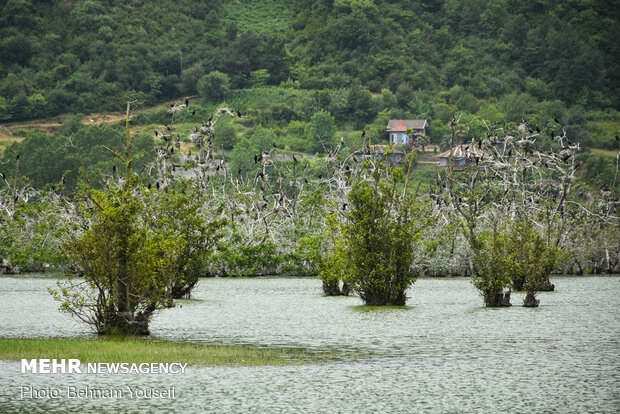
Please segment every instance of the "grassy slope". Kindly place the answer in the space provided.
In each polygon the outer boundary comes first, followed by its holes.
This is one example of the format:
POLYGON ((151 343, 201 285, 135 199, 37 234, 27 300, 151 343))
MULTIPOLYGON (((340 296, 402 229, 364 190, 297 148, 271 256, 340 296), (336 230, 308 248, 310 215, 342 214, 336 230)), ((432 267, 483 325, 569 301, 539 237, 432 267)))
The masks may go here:
POLYGON ((234 0, 227 3, 225 7, 226 21, 234 22, 237 26, 240 33, 250 30, 259 33, 267 33, 286 29, 294 15, 294 9, 293 2, 286 0, 267 0, 246 2, 238 0, 234 0))
POLYGON ((277 365, 296 365, 320 362, 336 358, 334 353, 313 353, 296 349, 267 349, 243 346, 204 345, 198 344, 167 342, 131 338, 81 339, 16 339, 0 338, 0 360, 12 360, 40 358, 78 358, 82 363, 97 362, 119 363, 124 362, 132 363, 153 362, 180 362, 198 366, 254 366, 277 365))

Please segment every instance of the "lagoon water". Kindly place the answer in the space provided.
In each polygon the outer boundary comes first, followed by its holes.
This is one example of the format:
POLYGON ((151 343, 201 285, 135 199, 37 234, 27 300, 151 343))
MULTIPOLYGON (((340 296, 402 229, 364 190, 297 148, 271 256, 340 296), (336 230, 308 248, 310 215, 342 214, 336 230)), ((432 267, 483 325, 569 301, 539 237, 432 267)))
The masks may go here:
MULTIPOLYGON (((384 308, 365 308, 357 297, 323 297, 318 279, 298 278, 229 279, 201 279, 191 300, 180 301, 178 307, 158 313, 150 326, 154 338, 178 341, 302 348, 319 351, 344 350, 345 356, 339 360, 312 365, 281 367, 192 367, 180 375, 62 374, 50 375, 20 374, 19 363, 0 361, 0 412, 157 412, 176 413, 207 412, 327 412, 331 413, 496 412, 620 412, 620 276, 604 277, 555 277, 556 292, 540 293, 541 307, 534 309, 521 307, 522 295, 512 293, 513 308, 487 309, 468 279, 419 279, 409 292, 408 307, 384 308), (128 393, 121 398, 101 399, 78 398, 34 399, 19 395, 22 385, 37 388, 53 387, 63 390, 70 386, 101 388, 138 387, 175 389, 175 399, 131 399, 128 393)), ((88 337, 88 330, 57 311, 57 305, 46 290, 56 285, 54 277, 1 277, 0 282, 0 337, 88 337)))

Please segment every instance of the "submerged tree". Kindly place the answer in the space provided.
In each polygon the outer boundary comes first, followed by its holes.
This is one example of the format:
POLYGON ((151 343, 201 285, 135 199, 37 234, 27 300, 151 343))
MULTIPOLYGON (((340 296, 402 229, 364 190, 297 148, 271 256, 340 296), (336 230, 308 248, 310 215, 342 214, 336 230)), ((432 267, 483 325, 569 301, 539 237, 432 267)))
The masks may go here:
MULTIPOLYGON (((569 142, 563 130, 556 135, 557 123, 541 131, 538 126, 528 125, 525 121, 517 126, 500 128, 495 125, 488 128, 487 138, 453 147, 445 173, 438 178, 439 192, 430 192, 446 220, 452 219, 458 223, 474 254, 474 285, 481 291, 486 306, 509 306, 509 287, 527 290, 526 306, 536 306, 535 292, 541 290, 554 290, 548 275, 557 266, 560 250, 569 230, 569 218, 585 208, 571 198, 576 179, 577 166, 573 155, 580 149, 579 144, 569 142)), ((451 144, 455 144, 459 134, 460 120, 453 119, 451 123, 451 144)))
POLYGON ((216 244, 221 236, 220 230, 226 223, 225 219, 217 218, 220 209, 212 214, 217 217, 210 220, 203 212, 206 203, 203 195, 192 181, 178 181, 171 190, 155 195, 155 201, 150 216, 152 220, 148 225, 161 233, 170 235, 174 238, 182 241, 177 257, 174 262, 175 267, 168 289, 168 295, 173 299, 177 299, 190 296, 192 290, 206 270, 216 244))
POLYGON ((64 245, 69 257, 83 271, 83 279, 69 279, 60 283, 60 289, 51 291, 61 303, 61 309, 89 324, 100 334, 126 334, 141 335, 149 333, 148 325, 154 312, 167 304, 167 290, 176 277, 186 240, 166 227, 152 225, 152 193, 142 186, 132 170, 133 158, 131 150, 132 144, 129 132, 129 112, 131 107, 127 104, 126 139, 124 154, 114 153, 125 165, 124 175, 104 192, 92 189, 85 173, 85 187, 77 195, 77 199, 73 205, 82 221, 83 233, 71 236, 64 245))
POLYGON ((331 231, 338 233, 333 244, 333 249, 324 260, 332 267, 325 266, 322 276, 324 281, 341 279, 357 293, 367 305, 406 305, 406 291, 417 278, 417 273, 412 268, 419 249, 417 245, 424 230, 429 225, 429 216, 423 204, 407 193, 407 179, 402 190, 397 186, 403 176, 402 169, 391 169, 382 161, 371 157, 361 165, 371 170, 370 178, 356 181, 347 195, 347 204, 332 218, 331 231))
POLYGON ((524 221, 517 221, 511 225, 507 242, 509 256, 513 262, 511 269, 511 282, 514 290, 523 290, 527 292, 523 303, 524 307, 538 307, 539 301, 536 297, 536 293, 547 288, 550 274, 558 265, 562 255, 561 250, 545 241, 541 233, 535 230, 530 222, 524 221))

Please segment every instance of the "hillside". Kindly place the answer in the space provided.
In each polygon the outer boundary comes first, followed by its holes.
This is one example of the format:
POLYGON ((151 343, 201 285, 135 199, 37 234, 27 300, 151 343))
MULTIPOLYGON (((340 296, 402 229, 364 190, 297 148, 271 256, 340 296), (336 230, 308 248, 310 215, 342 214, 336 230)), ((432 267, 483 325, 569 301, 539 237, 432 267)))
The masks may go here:
MULTIPOLYGON (((6 131, 20 128, 16 122, 52 118, 48 133, 56 120, 71 118, 69 114, 113 113, 123 110, 124 103, 133 99, 141 108, 164 107, 184 96, 201 95, 203 108, 197 118, 223 103, 252 115, 253 125, 268 129, 282 145, 296 151, 319 152, 323 149, 308 135, 313 115, 324 111, 333 117, 334 129, 354 148, 357 144, 355 132, 365 128, 381 139, 388 118, 427 118, 431 143, 446 148, 447 122, 459 112, 469 127, 464 140, 484 135, 487 124, 527 121, 532 128, 557 128, 556 118, 570 137, 586 148, 616 150, 614 136, 620 132, 620 46, 614 39, 620 28, 620 9, 607 1, 558 2, 497 0, 441 1, 324 0, 291 2, 276 0, 244 2, 165 0, 145 9, 142 1, 63 1, 9 0, 0 2, 0 120, 3 124, 0 148, 20 140, 24 133, 12 136, 6 131)), ((591 170, 587 177, 607 183, 614 156, 598 153, 582 156, 591 170)), ((229 135, 227 149, 233 150, 235 138, 243 133, 239 125, 220 134, 229 135)), ((141 123, 164 125, 167 114, 141 123)), ((2 169, 10 169, 10 162, 4 159, 2 169)), ((192 131, 189 119, 184 132, 192 131)))

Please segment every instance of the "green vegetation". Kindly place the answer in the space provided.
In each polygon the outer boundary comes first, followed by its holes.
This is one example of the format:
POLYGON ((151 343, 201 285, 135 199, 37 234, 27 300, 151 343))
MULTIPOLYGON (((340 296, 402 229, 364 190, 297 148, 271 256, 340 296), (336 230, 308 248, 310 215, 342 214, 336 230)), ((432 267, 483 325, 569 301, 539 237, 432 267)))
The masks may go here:
MULTIPOLYGON (((620 268, 616 134, 620 133, 620 51, 615 42, 620 12, 604 2, 547 3, 509 0, 410 2, 377 0, 214 2, 178 0, 158 2, 147 15, 138 0, 120 2, 8 0, 0 5, 0 121, 16 121, 73 113, 118 110, 128 101, 142 108, 128 127, 133 147, 131 169, 121 157, 128 145, 117 114, 99 126, 99 116, 69 115, 39 122, 8 125, 15 131, 0 160, 0 256, 7 271, 39 270, 56 266, 90 274, 122 276, 115 297, 128 286, 124 276, 153 275, 135 283, 143 308, 113 309, 110 313, 129 312, 147 322, 151 311, 189 292, 200 275, 251 276, 270 274, 321 274, 328 287, 341 283, 370 298, 364 277, 375 276, 373 290, 390 274, 395 280, 376 302, 400 303, 416 272, 472 275, 488 304, 520 285, 533 295, 554 267, 577 272, 609 272, 620 268), (485 152, 460 161, 464 170, 438 168, 430 154, 423 151, 406 174, 396 173, 383 184, 362 161, 379 157, 370 147, 387 143, 386 126, 389 119, 427 119, 430 126, 418 146, 444 150, 462 144, 485 152), (400 208, 415 199, 439 224, 410 239, 416 244, 404 246, 414 221, 400 208), (528 230, 521 242, 527 247, 518 258, 510 245, 512 226, 522 222, 528 230), (536 273, 536 280, 515 280, 516 274, 536 273), (351 247, 359 257, 341 253, 351 247)), ((78 294, 72 310, 93 305, 78 294)))
MULTIPOLYGON (((95 188, 102 188, 106 178, 110 179, 115 168, 120 168, 122 164, 113 154, 105 150, 104 146, 116 151, 121 151, 124 139, 124 131, 121 127, 104 125, 94 126, 85 126, 80 123, 82 117, 76 116, 63 124, 55 134, 47 134, 38 130, 26 133, 26 137, 20 142, 9 146, 4 153, 2 169, 9 178, 14 178, 16 167, 16 156, 20 153, 19 178, 23 176, 28 177, 28 184, 36 188, 42 188, 63 181, 63 189, 70 194, 76 190, 82 162, 87 165, 89 178, 95 188), (68 144, 68 136, 72 143, 80 149, 80 155, 68 144)), ((133 139, 133 149, 135 157, 134 167, 138 172, 154 158, 153 140, 149 135, 137 134, 133 139)))
POLYGON ((365 304, 370 306, 385 305, 403 306, 406 302, 406 291, 415 281, 417 274, 411 267, 420 251, 419 240, 430 223, 428 211, 404 190, 402 194, 396 184, 402 176, 402 169, 391 170, 381 159, 374 161, 364 161, 362 168, 372 169, 371 180, 361 180, 354 183, 340 212, 333 213, 328 219, 329 227, 326 231, 330 233, 332 249, 322 250, 320 244, 311 246, 315 251, 314 255, 326 293, 334 292, 338 293, 340 281, 360 295, 365 304))
MULTIPOLYGON (((82 232, 67 239, 62 246, 70 261, 83 271, 83 281, 67 280, 59 283, 60 289, 50 291, 61 304, 61 309, 89 325, 99 334, 121 334, 148 335, 151 315, 157 310, 169 304, 171 299, 188 296, 206 266, 206 262, 219 236, 217 231, 224 224, 223 220, 204 221, 198 213, 200 198, 194 189, 186 186, 178 191, 166 191, 159 197, 143 185, 133 171, 132 141, 129 129, 130 104, 127 104, 126 139, 122 155, 117 151, 112 153, 125 167, 119 181, 107 184, 105 192, 93 189, 83 166, 84 176, 83 186, 76 194, 73 206, 78 212, 73 218, 76 225, 82 225, 82 232)), ((80 157, 79 147, 75 147, 77 152, 80 157)))
POLYGON ((193 288, 204 273, 217 242, 221 236, 220 230, 226 223, 225 219, 204 220, 200 213, 200 208, 204 204, 203 195, 198 192, 196 187, 191 186, 188 182, 184 181, 179 183, 180 188, 164 192, 152 206, 150 212, 153 219, 150 225, 159 233, 167 237, 182 241, 181 246, 174 261, 173 277, 168 288, 170 297, 174 299, 189 297, 193 288))
MULTIPOLYGON (((142 14, 142 1, 111 1, 104 5, 91 1, 54 1, 10 0, 2 4, 0 75, 0 120, 9 121, 51 116, 66 112, 119 111, 125 101, 135 98, 149 105, 205 91, 197 82, 208 74, 221 73, 228 77, 232 89, 279 86, 317 92, 317 108, 330 112, 338 122, 371 123, 383 109, 398 117, 412 117, 447 122, 455 111, 463 111, 491 122, 515 121, 525 117, 543 125, 554 116, 584 131, 584 120, 618 122, 620 52, 614 38, 619 29, 618 8, 604 2, 543 3, 532 0, 518 2, 509 0, 411 2, 397 1, 300 1, 265 0, 249 2, 165 0, 142 14), (370 92, 385 96, 381 99, 372 98, 370 92)), ((437 144, 442 138, 438 130, 430 134, 437 144)), ((608 135, 599 137, 606 145, 613 144, 608 135)))
POLYGON ((270 0, 247 2, 235 0, 223 3, 223 12, 225 16, 225 20, 232 26, 236 26, 238 31, 246 31, 251 30, 258 33, 269 33, 275 31, 282 31, 288 28, 289 24, 295 14, 295 4, 286 0, 270 0))
POLYGON ((47 270, 63 269, 68 267, 69 263, 66 253, 60 247, 59 241, 66 235, 67 225, 62 219, 57 205, 43 197, 35 203, 20 202, 15 204, 9 221, 4 214, 0 216, 0 257, 10 263, 14 272, 43 272, 47 270))
POLYGON ((119 363, 145 363, 149 362, 166 363, 178 362, 196 366, 263 366, 298 365, 325 362, 340 356, 330 352, 312 352, 295 349, 276 349, 241 346, 208 345, 148 340, 142 340, 120 337, 107 337, 103 339, 24 339, 0 338, 0 360, 14 360, 40 358, 78 358, 82 363, 96 362, 119 363))
POLYGON ((562 251, 552 244, 548 244, 540 233, 534 230, 531 222, 522 221, 513 223, 507 240, 509 256, 515 265, 512 269, 511 282, 515 290, 525 290, 527 294, 524 300, 524 306, 535 307, 540 303, 535 297, 537 291, 546 290, 550 284, 549 276, 561 261, 562 251))

